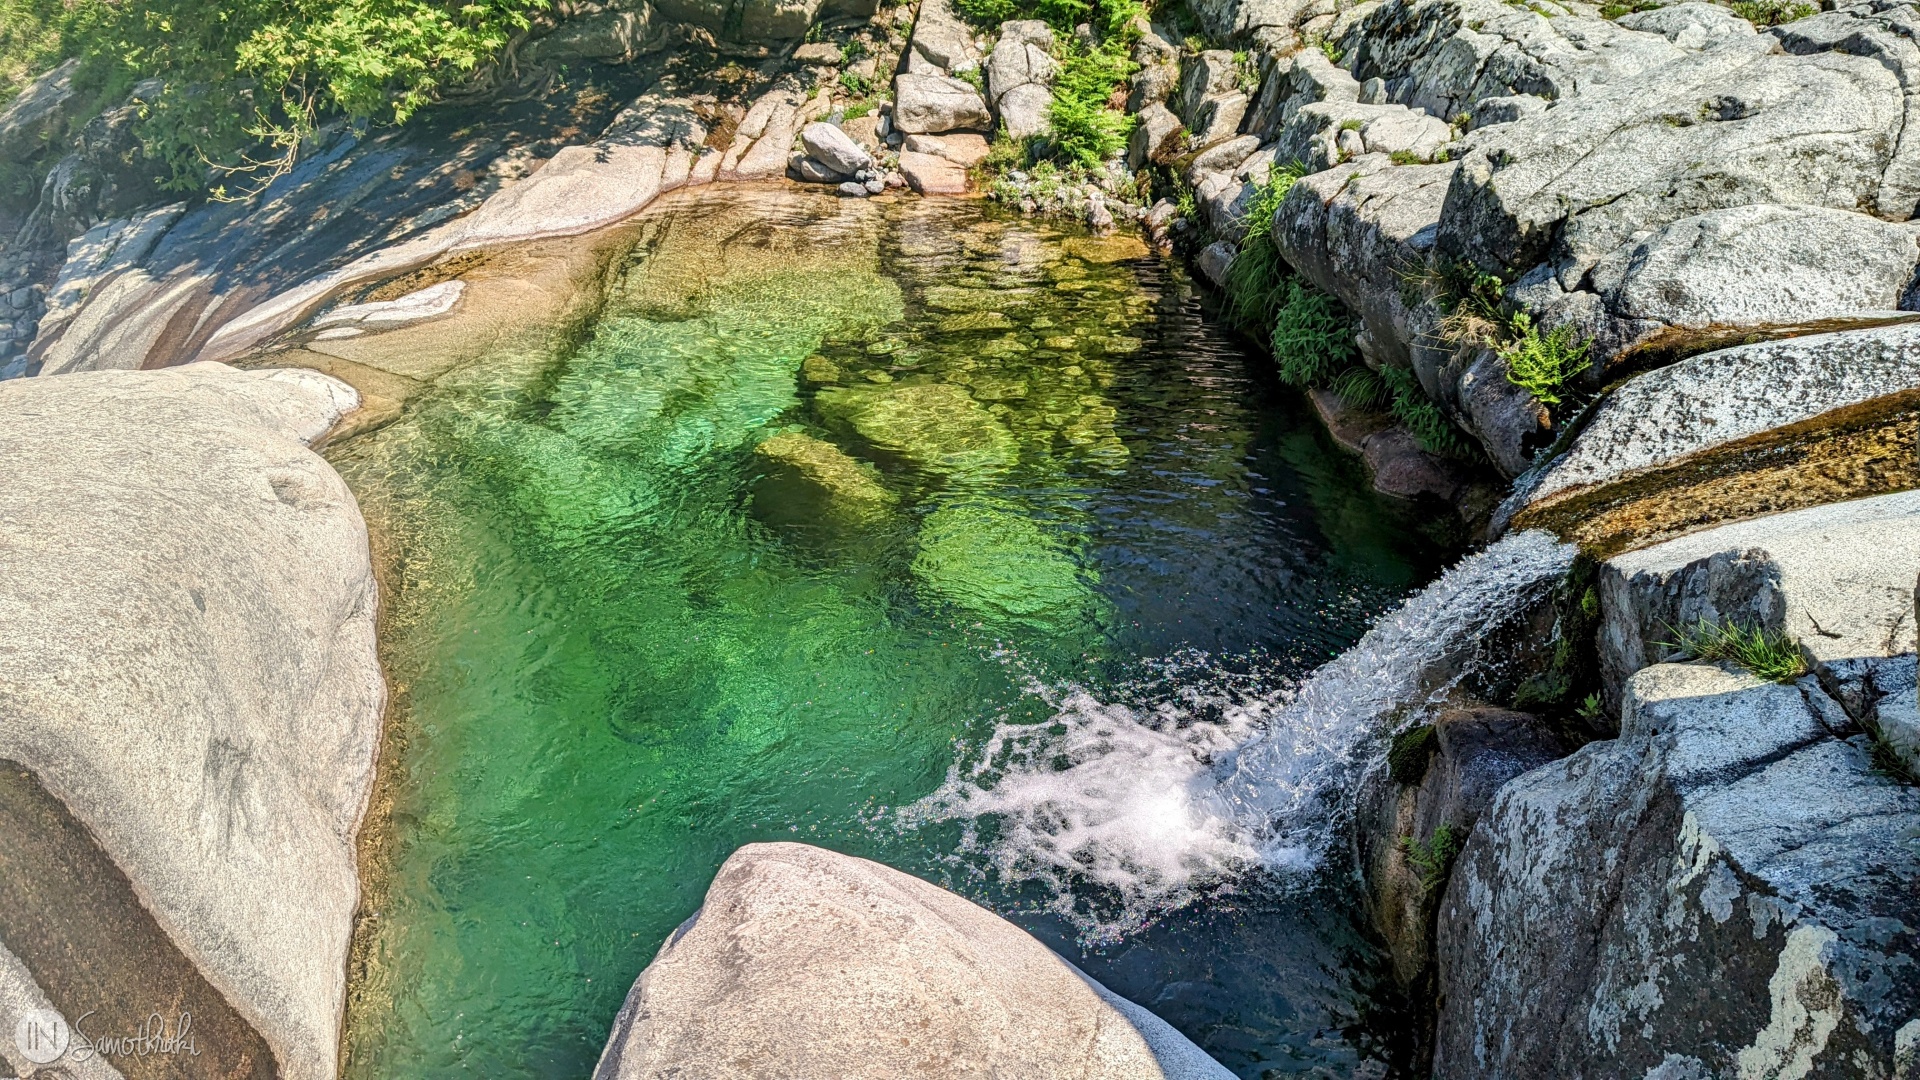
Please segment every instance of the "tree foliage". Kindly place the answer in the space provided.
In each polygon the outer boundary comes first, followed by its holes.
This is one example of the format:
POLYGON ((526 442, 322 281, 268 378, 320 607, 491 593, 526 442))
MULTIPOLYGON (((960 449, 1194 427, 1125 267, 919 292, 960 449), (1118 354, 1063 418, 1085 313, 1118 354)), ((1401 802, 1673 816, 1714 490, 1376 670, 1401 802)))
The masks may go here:
POLYGON ((0 37, 0 79, 14 68, 38 68, 59 57, 81 57, 80 85, 103 105, 117 100, 138 80, 160 78, 165 88, 142 107, 139 130, 147 157, 161 165, 170 190, 220 189, 240 176, 262 181, 287 163, 300 142, 331 116, 378 124, 400 123, 445 92, 475 78, 549 0, 223 0, 219 4, 180 0, 0 0, 8 29, 0 37))

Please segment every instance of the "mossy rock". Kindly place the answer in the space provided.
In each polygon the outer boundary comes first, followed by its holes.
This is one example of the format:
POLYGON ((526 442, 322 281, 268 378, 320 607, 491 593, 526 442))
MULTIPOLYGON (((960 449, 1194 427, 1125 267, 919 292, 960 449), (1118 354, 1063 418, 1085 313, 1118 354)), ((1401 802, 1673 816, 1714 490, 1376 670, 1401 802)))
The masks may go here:
POLYGON ((1057 627, 1083 619, 1094 602, 1087 575, 1068 551, 1014 504, 982 499, 949 505, 928 516, 921 527, 918 552, 911 569, 925 591, 987 620, 1057 627))
POLYGON ((937 325, 937 329, 942 333, 952 333, 986 331, 1009 330, 1013 328, 1013 322, 1004 313, 997 311, 976 311, 943 317, 937 325))
POLYGON ((786 467, 798 480, 831 506, 860 515, 869 514, 892 506, 897 498, 881 484, 877 470, 869 463, 858 461, 830 443, 799 432, 789 432, 774 436, 758 444, 754 452, 768 461, 786 467))
POLYGON ((894 455, 916 468, 947 475, 996 470, 1011 466, 1017 458, 1017 444, 1012 434, 962 388, 948 383, 918 383, 824 389, 816 396, 815 406, 826 420, 846 426, 879 451, 894 455))
POLYGON ((973 312, 993 310, 1008 306, 1010 297, 1020 297, 1027 291, 946 285, 934 285, 926 288, 922 294, 925 305, 935 310, 954 312, 973 312))
POLYGON ((1122 233, 1117 233, 1103 237, 1077 237, 1066 239, 1061 246, 1069 253, 1088 262, 1107 264, 1146 258, 1150 253, 1146 243, 1138 236, 1122 233))

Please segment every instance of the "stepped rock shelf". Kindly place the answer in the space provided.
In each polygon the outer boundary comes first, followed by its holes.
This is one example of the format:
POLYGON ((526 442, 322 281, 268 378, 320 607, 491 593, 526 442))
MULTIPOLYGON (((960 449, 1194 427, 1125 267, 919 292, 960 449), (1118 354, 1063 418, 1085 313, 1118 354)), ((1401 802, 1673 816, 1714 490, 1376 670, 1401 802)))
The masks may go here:
MULTIPOLYGON (((193 1059, 107 1055, 65 1061, 72 1076, 1920 1078, 1920 8, 1888 0, 1810 5, 1193 0, 1110 28, 922 2, 592 4, 542 16, 515 55, 534 70, 594 73, 508 88, 393 130, 324 130, 289 171, 242 202, 172 201, 138 185, 102 132, 145 108, 139 88, 72 140, 90 100, 66 63, 0 112, 0 151, 41 165, 11 251, 0 251, 0 1033, 53 1014, 97 1036, 190 1012, 193 1059), (1239 324, 1266 327, 1315 299, 1338 355, 1298 401, 1205 317, 1173 253, 1222 292, 1239 324), (1124 40, 1125 71, 1097 107, 1130 126, 1102 166, 1052 180, 1005 163, 1075 119, 1080 52, 1124 40), (1481 548, 1412 593, 1462 532, 1481 548)), ((0 1056, 21 1076, 46 1064, 0 1034, 0 1056)))

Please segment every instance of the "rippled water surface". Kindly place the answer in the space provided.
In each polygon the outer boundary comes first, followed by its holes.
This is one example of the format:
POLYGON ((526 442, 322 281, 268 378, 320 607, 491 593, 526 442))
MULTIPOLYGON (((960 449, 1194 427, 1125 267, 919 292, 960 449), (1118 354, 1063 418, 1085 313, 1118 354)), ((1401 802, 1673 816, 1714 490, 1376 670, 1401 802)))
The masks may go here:
POLYGON ((542 349, 501 348, 441 379, 394 424, 329 452, 360 497, 387 566, 385 654, 396 702, 367 856, 371 915, 361 926, 350 1006, 349 1073, 357 1078, 586 1076, 624 994, 670 930, 694 911, 720 862, 742 842, 792 838, 874 858, 948 885, 1008 915, 1184 1030, 1241 1075, 1347 1075, 1366 1048, 1372 957, 1339 886, 1265 871, 1242 839, 1198 813, 1186 793, 1197 770, 1263 725, 1273 693, 1356 638, 1369 617, 1434 571, 1419 520, 1364 494, 1364 480, 1248 351, 1209 324, 1186 281, 1129 239, 1102 240, 955 201, 856 202, 790 194, 685 200, 653 214, 607 270, 599 313, 542 349))

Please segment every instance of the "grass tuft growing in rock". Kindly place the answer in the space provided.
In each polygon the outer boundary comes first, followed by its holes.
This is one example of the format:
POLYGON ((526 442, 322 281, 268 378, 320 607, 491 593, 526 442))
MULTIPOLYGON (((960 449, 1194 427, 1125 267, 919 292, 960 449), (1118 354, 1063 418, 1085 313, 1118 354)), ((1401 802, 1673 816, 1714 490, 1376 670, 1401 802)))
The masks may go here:
POLYGON ((1296 163, 1283 168, 1271 168, 1266 179, 1259 182, 1245 212, 1247 231, 1238 253, 1229 266, 1225 283, 1229 318, 1244 332, 1252 333, 1263 326, 1269 312, 1277 311, 1286 301, 1290 272, 1270 240, 1274 214, 1297 179, 1304 174, 1304 168, 1296 163))
POLYGON ((1676 650, 1685 659, 1714 662, 1731 660, 1760 678, 1775 682, 1788 683, 1806 674, 1809 669, 1797 642, 1784 632, 1745 627, 1730 622, 1718 623, 1703 617, 1694 624, 1669 629, 1675 640, 1657 643, 1664 647, 1676 650))
POLYGON ((1427 452, 1462 460, 1476 460, 1480 455, 1464 434, 1425 393, 1413 371, 1402 368, 1386 368, 1380 374, 1391 394, 1390 410, 1427 452))

